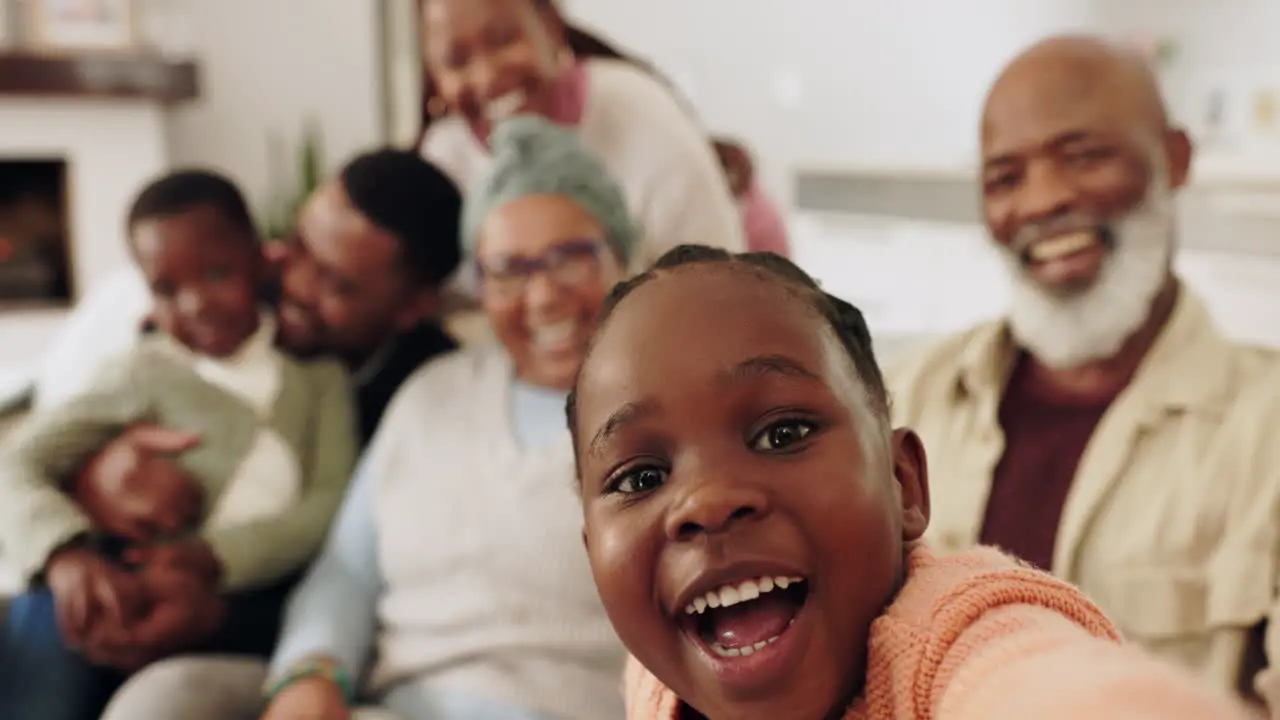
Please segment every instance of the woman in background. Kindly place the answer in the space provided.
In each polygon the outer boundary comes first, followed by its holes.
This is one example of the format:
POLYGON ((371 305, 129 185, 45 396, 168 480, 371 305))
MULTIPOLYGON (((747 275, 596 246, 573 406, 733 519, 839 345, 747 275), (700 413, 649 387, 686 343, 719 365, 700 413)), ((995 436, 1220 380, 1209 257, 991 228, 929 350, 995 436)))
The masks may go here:
POLYGON ((675 94, 642 64, 625 58, 601 40, 567 25, 553 0, 422 0, 420 4, 425 65, 424 126, 419 147, 426 157, 443 168, 461 187, 466 187, 490 165, 489 132, 495 121, 516 114, 534 114, 576 129, 584 146, 596 154, 622 187, 630 209, 642 228, 643 240, 631 267, 645 267, 669 248, 689 241, 732 249, 745 249, 740 222, 729 189, 704 133, 675 94))

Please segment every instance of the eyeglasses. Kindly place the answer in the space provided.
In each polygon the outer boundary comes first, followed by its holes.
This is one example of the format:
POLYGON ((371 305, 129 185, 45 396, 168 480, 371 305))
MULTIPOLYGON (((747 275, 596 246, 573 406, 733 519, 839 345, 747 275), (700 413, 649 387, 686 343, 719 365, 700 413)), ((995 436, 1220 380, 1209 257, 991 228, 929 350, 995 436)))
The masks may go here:
POLYGON ((604 249, 601 241, 585 239, 566 242, 556 245, 539 257, 506 256, 478 262, 479 274, 486 289, 504 297, 513 297, 523 294, 531 277, 540 272, 544 272, 549 280, 562 288, 576 287, 597 277, 600 269, 600 255, 604 249))

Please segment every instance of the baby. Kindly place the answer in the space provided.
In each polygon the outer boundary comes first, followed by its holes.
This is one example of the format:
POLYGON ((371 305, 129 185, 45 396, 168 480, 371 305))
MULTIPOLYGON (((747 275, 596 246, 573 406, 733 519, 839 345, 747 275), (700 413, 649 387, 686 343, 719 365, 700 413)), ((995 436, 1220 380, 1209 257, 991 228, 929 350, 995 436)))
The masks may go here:
POLYGON ((1233 701, 1201 688, 1194 679, 1122 646, 1109 620, 1078 591, 988 548, 948 559, 935 558, 921 540, 930 515, 926 453, 915 433, 888 425, 888 399, 863 318, 855 308, 821 292, 811 277, 773 254, 732 255, 705 247, 683 246, 668 253, 651 269, 612 292, 568 403, 584 516, 584 536, 597 586, 612 623, 633 656, 625 682, 628 720, 730 719, 847 720, 1063 720, 1079 718, 1245 718, 1233 701))
MULTIPOLYGON (((7 437, 0 453, 0 545, 33 587, 10 607, 0 665, 17 668, 21 658, 73 652, 83 646, 90 629, 125 645, 140 633, 162 645, 179 631, 209 639, 209 648, 240 648, 235 612, 223 619, 217 606, 206 613, 189 606, 202 596, 226 595, 248 614, 278 617, 279 607, 259 608, 257 590, 271 588, 301 570, 318 548, 346 487, 357 449, 352 403, 345 370, 335 361, 299 362, 276 350, 273 315, 261 305, 266 269, 260 242, 241 194, 231 182, 211 172, 185 171, 159 178, 140 193, 129 215, 130 247, 152 293, 155 332, 103 374, 86 394, 35 416, 7 437), (183 500, 198 532, 173 533, 157 527, 143 543, 135 528, 97 527, 68 491, 75 471, 125 428, 142 421, 195 433, 200 443, 173 460, 201 491, 183 500)), ((47 707, 53 696, 97 696, 122 677, 104 675, 83 662, 61 678, 10 678, 0 684, 0 706, 22 718, 28 708, 47 707)), ((174 475, 150 479, 175 486, 187 481, 164 462, 137 471, 174 475)), ((167 652, 191 650, 176 639, 167 652)), ((139 665, 156 658, 145 655, 124 664, 139 665)), ((281 601, 265 592, 263 603, 281 601)))

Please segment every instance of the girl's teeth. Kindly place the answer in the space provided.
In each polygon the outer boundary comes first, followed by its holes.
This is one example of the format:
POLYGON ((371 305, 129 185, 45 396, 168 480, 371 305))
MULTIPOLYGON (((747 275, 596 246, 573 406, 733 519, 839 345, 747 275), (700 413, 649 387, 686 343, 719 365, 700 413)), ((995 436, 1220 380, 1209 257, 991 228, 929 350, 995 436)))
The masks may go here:
POLYGON ((768 645, 777 641, 780 636, 775 636, 763 641, 758 642, 751 646, 745 646, 740 648, 736 647, 729 648, 717 643, 711 643, 710 646, 715 653, 722 657, 730 657, 749 656, 763 649, 768 645))
POLYGON ((702 614, 708 608, 728 607, 739 603, 753 600, 776 589, 786 589, 792 584, 802 582, 803 578, 795 577, 776 576, 746 580, 736 584, 729 584, 708 592, 692 601, 685 609, 686 614, 702 614))

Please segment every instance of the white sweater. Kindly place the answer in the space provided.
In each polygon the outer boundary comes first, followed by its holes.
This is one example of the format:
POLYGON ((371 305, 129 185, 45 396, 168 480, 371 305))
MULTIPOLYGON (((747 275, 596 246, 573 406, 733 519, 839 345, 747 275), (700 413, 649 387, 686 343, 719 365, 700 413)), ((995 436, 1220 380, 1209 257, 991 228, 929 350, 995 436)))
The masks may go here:
POLYGON ((461 350, 430 363, 405 382, 391 405, 367 458, 371 477, 377 479, 374 495, 379 560, 386 586, 378 607, 380 634, 371 685, 375 693, 404 680, 417 679, 436 689, 495 699, 572 720, 622 717, 620 681, 625 651, 613 631, 595 589, 581 538, 582 514, 574 483, 573 458, 567 429, 561 441, 540 449, 526 450, 517 445, 510 421, 511 365, 497 347, 461 350))
MULTIPOLYGON (((667 250, 680 244, 692 243, 722 247, 736 252, 746 249, 738 210, 706 134, 663 84, 633 65, 615 60, 593 59, 586 62, 586 100, 578 129, 584 144, 598 155, 622 187, 635 217, 644 230, 644 243, 633 264, 634 269, 644 269, 667 250)), ((490 154, 460 117, 448 117, 433 125, 420 148, 424 156, 441 167, 465 192, 489 166, 490 154)))

